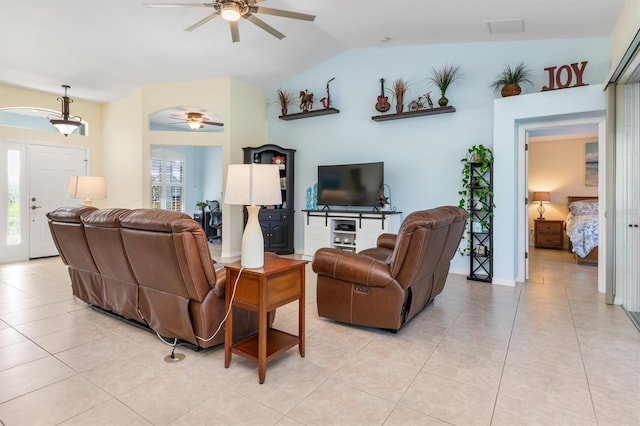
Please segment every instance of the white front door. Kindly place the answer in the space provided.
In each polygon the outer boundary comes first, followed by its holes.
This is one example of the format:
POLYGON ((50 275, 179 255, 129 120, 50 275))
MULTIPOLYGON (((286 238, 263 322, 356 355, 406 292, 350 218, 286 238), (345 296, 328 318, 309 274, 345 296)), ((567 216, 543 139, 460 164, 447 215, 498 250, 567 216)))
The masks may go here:
POLYGON ((40 145, 29 145, 29 194, 27 202, 29 214, 29 258, 36 258, 57 255, 57 251, 50 234, 46 213, 62 206, 78 204, 78 200, 69 200, 68 195, 68 190, 70 175, 85 175, 87 170, 87 150, 83 148, 64 147, 40 145))

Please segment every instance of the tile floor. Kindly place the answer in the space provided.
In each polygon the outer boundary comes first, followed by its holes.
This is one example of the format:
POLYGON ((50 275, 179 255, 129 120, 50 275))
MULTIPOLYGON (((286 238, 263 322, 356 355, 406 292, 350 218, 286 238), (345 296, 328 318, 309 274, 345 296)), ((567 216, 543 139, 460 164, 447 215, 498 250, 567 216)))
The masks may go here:
MULTIPOLYGON (((197 353, 185 348, 186 360, 172 365, 162 360, 171 350, 151 334, 87 308, 85 304, 72 298, 67 273, 58 257, 0 266, 0 425, 203 425, 207 424, 438 425, 640 425, 640 335, 620 307, 605 305, 603 295, 596 292, 596 267, 573 264, 568 252, 537 250, 532 257, 530 282, 513 288, 466 281, 464 276, 450 275, 443 293, 398 334, 337 324, 317 317, 315 306, 315 276, 308 268, 307 356, 301 359, 295 349, 268 365, 265 385, 258 385, 256 365, 235 356, 229 369, 224 369, 222 348, 197 353)), ((276 327, 296 331, 296 309, 293 303, 277 311, 276 327)))

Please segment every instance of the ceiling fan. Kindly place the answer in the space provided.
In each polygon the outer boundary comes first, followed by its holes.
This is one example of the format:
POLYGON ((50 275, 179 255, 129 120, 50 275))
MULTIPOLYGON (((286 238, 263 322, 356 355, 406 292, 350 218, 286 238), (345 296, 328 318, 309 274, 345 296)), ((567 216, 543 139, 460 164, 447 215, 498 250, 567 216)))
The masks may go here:
POLYGON ((212 121, 201 113, 197 112, 187 112, 184 117, 175 117, 177 116, 169 117, 173 120, 179 120, 168 124, 181 124, 185 123, 193 130, 197 130, 204 127, 204 125, 210 125, 222 127, 225 123, 212 121))
POLYGON ((144 6, 151 7, 199 7, 212 8, 214 12, 192 25, 185 29, 185 31, 192 31, 219 16, 228 21, 230 26, 233 43, 240 41, 238 21, 240 18, 244 18, 280 40, 286 36, 256 16, 257 13, 295 19, 310 21, 314 20, 316 16, 302 13, 260 6, 256 5, 264 0, 213 0, 206 3, 148 3, 144 6))

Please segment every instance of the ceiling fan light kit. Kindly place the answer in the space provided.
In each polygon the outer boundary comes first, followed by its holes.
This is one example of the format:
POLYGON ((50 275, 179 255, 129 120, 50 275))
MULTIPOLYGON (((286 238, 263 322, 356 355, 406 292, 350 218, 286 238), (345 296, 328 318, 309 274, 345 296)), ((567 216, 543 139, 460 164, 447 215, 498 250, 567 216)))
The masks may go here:
POLYGON ((67 90, 71 87, 68 85, 62 85, 65 92, 63 97, 56 99, 61 102, 62 109, 59 117, 50 118, 50 122, 60 133, 64 134, 65 137, 72 133, 82 125, 80 116, 70 116, 69 109, 69 104, 74 101, 67 96, 67 90))
POLYGON ((189 127, 193 130, 197 130, 203 127, 202 118, 202 114, 198 113, 188 113, 187 116, 187 123, 189 127))
POLYGON ((187 110, 186 112, 173 114, 168 118, 171 120, 177 120, 168 122, 167 124, 184 126, 185 123, 189 129, 196 131, 205 127, 205 125, 220 127, 224 127, 224 123, 214 114, 192 111, 187 110))
POLYGON ((237 21, 240 19, 242 12, 242 5, 240 5, 235 1, 229 1, 221 4, 220 13, 223 19, 233 22, 233 21, 237 21))
POLYGON ((256 16, 256 14, 262 14, 294 19, 309 21, 314 21, 315 16, 296 12, 259 6, 256 5, 265 0, 214 0, 209 3, 149 3, 144 5, 150 7, 165 8, 170 7, 205 7, 214 9, 214 12, 192 25, 186 28, 185 31, 192 31, 219 16, 229 22, 233 43, 240 41, 238 22, 242 17, 278 39, 282 39, 286 36, 256 16))

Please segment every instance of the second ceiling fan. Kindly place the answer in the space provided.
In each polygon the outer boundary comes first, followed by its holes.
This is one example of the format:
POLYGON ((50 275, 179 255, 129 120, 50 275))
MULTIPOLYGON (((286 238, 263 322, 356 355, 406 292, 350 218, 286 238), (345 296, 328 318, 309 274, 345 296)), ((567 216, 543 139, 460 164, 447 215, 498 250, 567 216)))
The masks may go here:
POLYGON ((206 3, 160 3, 144 4, 148 7, 199 7, 212 8, 214 12, 192 25, 185 29, 185 31, 192 31, 219 16, 228 21, 230 26, 233 43, 240 41, 238 22, 240 18, 244 18, 280 40, 286 36, 256 16, 258 13, 308 21, 313 21, 316 16, 295 12, 259 6, 257 4, 264 0, 214 0, 206 3))

